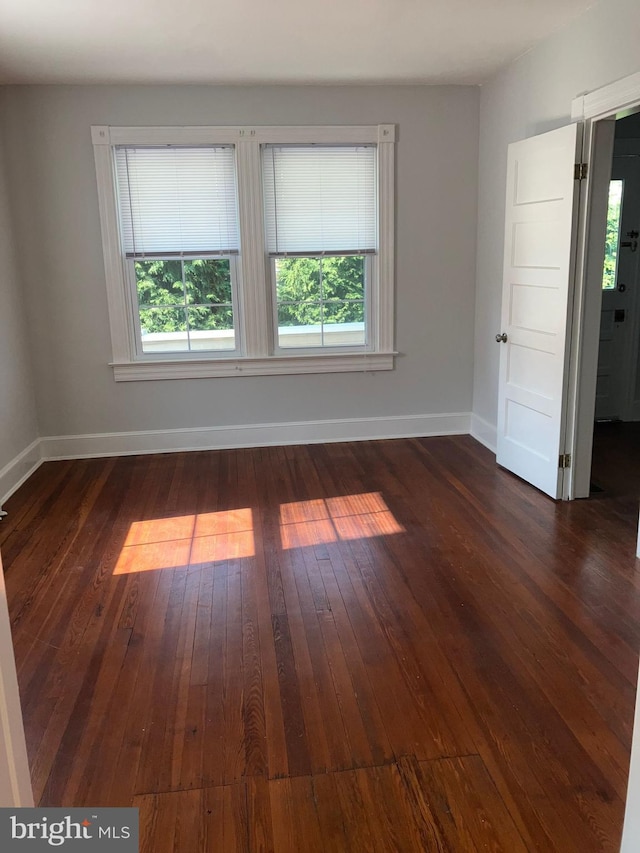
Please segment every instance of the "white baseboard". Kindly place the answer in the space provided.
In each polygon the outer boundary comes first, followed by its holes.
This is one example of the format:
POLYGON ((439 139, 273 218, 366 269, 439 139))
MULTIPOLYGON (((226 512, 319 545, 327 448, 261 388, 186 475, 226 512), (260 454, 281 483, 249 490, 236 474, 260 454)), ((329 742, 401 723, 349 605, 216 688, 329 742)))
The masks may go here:
POLYGON ((470 412, 445 414, 409 415, 385 417, 211 427, 207 428, 162 430, 45 437, 40 440, 41 455, 44 460, 143 454, 180 451, 236 448, 395 438, 420 437, 442 435, 469 434, 471 419, 470 412))
POLYGON ((40 439, 36 439, 18 455, 0 470, 0 509, 3 504, 27 479, 39 466, 42 462, 41 445, 40 439))
POLYGON ((18 489, 43 461, 82 458, 184 451, 269 446, 466 434, 470 432, 472 417, 470 413, 448 413, 444 414, 406 415, 386 417, 347 419, 184 429, 109 433, 45 437, 36 440, 0 470, 0 507, 18 489))
POLYGON ((470 435, 495 454, 497 449, 497 429, 495 425, 491 424, 472 412, 471 417, 471 424, 470 435))

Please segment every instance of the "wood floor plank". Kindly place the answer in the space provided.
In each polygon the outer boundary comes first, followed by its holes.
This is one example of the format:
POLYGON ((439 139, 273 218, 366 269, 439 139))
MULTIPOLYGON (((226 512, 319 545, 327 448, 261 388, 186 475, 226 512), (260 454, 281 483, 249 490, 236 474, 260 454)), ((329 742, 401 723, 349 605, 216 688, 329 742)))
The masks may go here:
POLYGON ((231 561, 227 578, 227 612, 224 660, 225 664, 224 687, 225 740, 223 749, 224 777, 227 781, 240 780, 245 774, 245 767, 243 693, 244 678, 243 673, 242 644, 242 581, 243 561, 237 557, 231 561))
POLYGON ((318 676, 320 657, 317 652, 320 633, 316 621, 311 619, 311 614, 303 612, 296 579, 300 572, 296 573, 295 566, 296 554, 281 554, 280 562, 283 593, 287 606, 288 620, 300 689, 310 762, 314 772, 325 772, 345 759, 346 751, 343 725, 337 701, 324 701, 323 691, 329 681, 324 671, 318 676))
POLYGON ((377 704, 380 709, 391 747, 395 756, 412 754, 419 749, 425 735, 419 715, 410 700, 410 694, 393 651, 377 618, 357 567, 350 551, 341 551, 337 557, 331 550, 331 561, 343 600, 348 611, 350 622, 356 634, 360 652, 377 704))
POLYGON ((369 672, 364 662, 361 647, 358 641, 358 632, 354 630, 348 608, 345 604, 334 568, 335 563, 339 561, 339 571, 342 570, 343 558, 338 559, 336 549, 329 552, 330 560, 319 561, 323 578, 327 604, 335 624, 336 631, 343 650, 344 660, 347 662, 356 700, 366 736, 368 740, 372 764, 377 765, 391 763, 394 754, 384 720, 380 699, 388 691, 383 689, 376 691, 372 683, 369 672))
POLYGON ((255 570, 255 561, 250 561, 241 576, 242 594, 242 643, 243 665, 243 706, 245 761, 247 775, 269 775, 269 748, 267 734, 264 682, 260 649, 260 638, 255 599, 255 591, 252 579, 255 570))
POLYGON ((351 766, 352 757, 350 744, 351 738, 349 723, 341 699, 341 694, 326 646, 327 629, 323 632, 321 623, 323 612, 316 611, 312 593, 304 560, 300 554, 294 554, 291 561, 297 561, 295 582, 301 605, 314 682, 318 692, 321 718, 319 730, 313 736, 313 740, 321 739, 328 747, 327 761, 316 765, 316 771, 336 769, 345 769, 351 766))
POLYGON ((224 652, 226 628, 227 586, 227 565, 218 563, 214 574, 213 591, 212 623, 209 647, 209 655, 206 688, 206 718, 203 745, 204 760, 202 780, 206 786, 217 786, 225 784, 223 756, 225 730, 224 711, 224 652))
POLYGON ((406 759, 400 763, 400 770, 405 786, 418 785, 431 803, 432 812, 437 808, 438 823, 442 830, 445 843, 451 849, 501 850, 507 848, 514 853, 526 853, 527 849, 516 828, 512 818, 479 756, 467 756, 462 758, 454 758, 418 763, 406 759))
MULTIPOLYGON (((314 799, 318 820, 325 850, 335 853, 349 849, 349 837, 342 810, 338 805, 338 795, 335 772, 313 777, 312 782, 314 799)), ((344 773, 349 773, 352 771, 340 771, 344 773)))
POLYGON ((302 845, 306 853, 323 853, 327 848, 321 831, 313 785, 313 777, 295 777, 290 779, 274 780, 269 783, 274 843, 274 849, 281 853, 298 853, 302 845))
POLYGON ((170 737, 172 718, 178 698, 172 688, 174 677, 175 659, 179 653, 178 648, 183 599, 186 584, 187 570, 185 566, 162 570, 171 578, 157 652, 159 665, 155 667, 150 697, 152 713, 142 739, 141 756, 136 783, 136 792, 168 790, 171 771, 170 751, 167 750, 167 741, 170 737))
POLYGON ((133 801, 133 806, 139 808, 140 824, 140 853, 185 853, 191 851, 216 851, 223 853, 245 853, 249 850, 244 784, 167 793, 137 795, 133 801))
POLYGON ((247 810, 249 833, 249 849, 258 853, 267 853, 274 850, 273 824, 271 800, 270 794, 271 790, 269 782, 264 777, 248 777, 246 784, 247 810))
POLYGON ((269 802, 275 851, 286 853, 302 850, 365 851, 408 853, 419 851, 476 851, 491 850, 523 853, 527 850, 479 755, 464 758, 444 759, 418 763, 415 759, 402 759, 395 764, 261 783, 264 800, 269 802))
MULTIPOLYGON (((375 838, 380 839, 378 846, 381 851, 386 850, 408 851, 413 850, 447 850, 447 845, 443 841, 438 819, 433 813, 431 809, 425 808, 425 797, 430 800, 433 792, 419 790, 417 786, 411 787, 409 777, 400 773, 397 765, 387 767, 373 768, 371 772, 359 774, 358 782, 361 788, 367 791, 369 801, 375 807, 371 809, 378 827, 375 838)), ((459 838, 457 844, 450 849, 466 849, 459 838)))
MULTIPOLYGON (((288 757, 285 724, 280 691, 280 676, 274 638, 274 626, 269 604, 269 598, 264 559, 263 555, 257 555, 252 564, 254 569, 248 580, 247 598, 251 604, 251 625, 256 631, 257 642, 256 647, 259 654, 262 676, 264 720, 265 727, 268 771, 271 776, 288 776, 288 757)), ((243 585, 243 600, 245 594, 243 585)))
POLYGON ((175 853, 175 834, 177 821, 178 809, 180 802, 178 794, 160 795, 151 794, 133 798, 133 806, 139 808, 140 834, 140 853, 175 853))
POLYGON ((170 771, 165 772, 161 786, 169 790, 178 790, 182 774, 182 762, 185 741, 188 735, 187 724, 189 705, 189 690, 198 598, 200 586, 200 570, 188 568, 187 572, 180 621, 171 693, 175 698, 167 724, 162 761, 164 767, 170 767, 170 771))

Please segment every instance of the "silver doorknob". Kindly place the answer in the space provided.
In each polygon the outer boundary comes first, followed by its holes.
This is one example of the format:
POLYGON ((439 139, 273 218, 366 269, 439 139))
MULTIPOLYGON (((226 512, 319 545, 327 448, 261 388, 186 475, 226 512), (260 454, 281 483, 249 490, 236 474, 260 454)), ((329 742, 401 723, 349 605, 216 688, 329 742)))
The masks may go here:
POLYGON ((506 343, 507 341, 507 334, 503 332, 503 333, 496 334, 495 338, 496 342, 501 343, 499 342, 506 343))

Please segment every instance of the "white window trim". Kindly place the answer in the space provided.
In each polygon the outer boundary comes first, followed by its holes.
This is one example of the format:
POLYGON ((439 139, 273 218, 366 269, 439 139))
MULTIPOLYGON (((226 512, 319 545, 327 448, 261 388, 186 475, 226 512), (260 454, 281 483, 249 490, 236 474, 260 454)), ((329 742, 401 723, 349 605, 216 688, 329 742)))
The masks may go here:
POLYGON ((111 364, 116 382, 160 379, 391 370, 394 366, 394 319, 395 125, 367 126, 205 127, 92 127, 113 359, 111 364), (239 294, 239 338, 244 344, 244 355, 213 355, 200 358, 142 358, 137 353, 136 333, 132 326, 130 292, 121 253, 115 184, 113 149, 115 145, 202 144, 235 144, 238 169, 238 201, 242 248, 238 268, 244 285, 239 294), (346 352, 285 353, 281 350, 274 352, 274 333, 271 321, 270 271, 265 250, 261 171, 261 145, 267 143, 376 144, 378 151, 378 269, 371 282, 369 349, 346 352))
MULTIPOLYGON (((171 354, 165 351, 161 353, 145 352, 143 348, 144 344, 141 333, 140 310, 137 300, 137 285, 134 267, 134 258, 124 260, 125 269, 124 276, 129 289, 128 300, 134 321, 135 353, 136 360, 145 361, 154 359, 160 361, 165 361, 169 358, 177 360, 191 360, 198 357, 198 350, 181 350, 171 354)), ((210 358, 238 358, 243 349, 241 336, 243 325, 238 319, 242 284, 240 278, 240 266, 238 256, 234 255, 220 255, 215 258, 228 260, 230 266, 231 278, 232 303, 234 311, 234 330, 235 346, 226 350, 199 352, 200 357, 210 358)), ((154 260, 157 256, 149 255, 147 260, 154 260)), ((183 308, 179 302, 176 307, 183 308)))

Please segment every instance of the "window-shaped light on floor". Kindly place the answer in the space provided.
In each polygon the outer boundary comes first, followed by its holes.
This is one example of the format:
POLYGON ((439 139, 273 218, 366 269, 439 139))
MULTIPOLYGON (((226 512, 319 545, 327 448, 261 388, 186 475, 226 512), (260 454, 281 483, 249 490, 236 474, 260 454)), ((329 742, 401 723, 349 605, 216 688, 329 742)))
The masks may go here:
POLYGON ((283 549, 289 549, 366 538, 379 537, 398 534, 404 532, 404 527, 398 523, 379 492, 374 492, 282 504, 280 510, 280 530, 283 549))
POLYGON ((152 519, 135 522, 131 525, 114 570, 115 575, 181 567, 201 567, 230 560, 252 557, 255 553, 252 510, 248 507, 214 512, 152 519))

